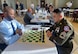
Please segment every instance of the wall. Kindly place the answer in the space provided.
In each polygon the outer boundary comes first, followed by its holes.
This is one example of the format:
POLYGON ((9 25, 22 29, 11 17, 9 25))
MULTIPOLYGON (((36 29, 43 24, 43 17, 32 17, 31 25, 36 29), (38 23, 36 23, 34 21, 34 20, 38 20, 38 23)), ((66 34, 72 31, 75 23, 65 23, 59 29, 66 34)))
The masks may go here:
POLYGON ((2 11, 2 5, 1 0, 0 1, 0 8, 2 11))
POLYGON ((47 4, 48 2, 48 4, 52 3, 53 6, 54 4, 54 0, 45 0, 47 4))
MULTIPOLYGON (((64 7, 62 6, 66 7, 66 3, 71 0, 58 0, 58 7, 64 7)), ((78 8, 78 0, 72 0, 73 2, 73 4, 71 8, 78 8)))
MULTIPOLYGON (((45 2, 49 4, 50 3, 52 3, 56 8, 61 7, 66 7, 66 3, 70 0, 45 0, 45 2)), ((27 8, 31 6, 29 5, 33 2, 36 8, 37 4, 41 3, 40 2, 40 0, 18 0, 18 1, 23 3, 25 8, 27 8)), ((9 6, 13 7, 15 10, 15 6, 16 0, 6 0, 6 2, 7 2, 9 6)), ((78 8, 78 0, 73 0, 73 4, 72 8, 78 8)), ((3 5, 3 1, 5 0, 0 0, 2 3, 3 5)))
POLYGON ((8 0, 9 2, 9 6, 10 6, 15 9, 15 0, 8 0))
MULTIPOLYGON (((8 5, 9 6, 10 6, 15 9, 15 0, 6 0, 6 2, 8 5)), ((4 2, 4 0, 1 0, 1 4, 5 3, 4 2)), ((3 7, 3 6, 2 5, 2 7, 3 7)))
POLYGON ((66 2, 67 4, 68 0, 58 0, 58 4, 57 7, 66 7, 66 2))
POLYGON ((36 9, 37 4, 39 4, 39 0, 27 0, 27 7, 28 9, 33 1, 34 5, 36 9))
POLYGON ((78 8, 78 0, 73 0, 73 8, 78 8))

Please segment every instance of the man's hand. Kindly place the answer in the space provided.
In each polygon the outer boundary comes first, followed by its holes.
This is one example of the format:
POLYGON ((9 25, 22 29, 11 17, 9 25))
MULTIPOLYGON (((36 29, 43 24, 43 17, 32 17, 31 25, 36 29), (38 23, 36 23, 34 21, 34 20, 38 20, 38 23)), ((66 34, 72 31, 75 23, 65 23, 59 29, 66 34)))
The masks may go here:
POLYGON ((21 37, 22 33, 22 30, 21 29, 17 29, 16 32, 17 35, 18 33, 21 37))
POLYGON ((46 33, 49 38, 52 36, 52 32, 49 31, 49 29, 46 33))

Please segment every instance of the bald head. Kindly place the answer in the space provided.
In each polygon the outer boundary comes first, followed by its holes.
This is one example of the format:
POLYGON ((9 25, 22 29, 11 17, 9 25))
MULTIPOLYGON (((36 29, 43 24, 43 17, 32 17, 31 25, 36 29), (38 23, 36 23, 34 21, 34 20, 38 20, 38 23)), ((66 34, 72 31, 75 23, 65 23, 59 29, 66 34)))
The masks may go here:
POLYGON ((33 13, 33 12, 32 8, 28 8, 28 12, 33 13))
POLYGON ((14 17, 15 12, 13 8, 12 10, 12 8, 7 6, 4 13, 5 15, 5 19, 7 17, 8 19, 8 16, 13 19, 14 19, 15 15, 14 17))

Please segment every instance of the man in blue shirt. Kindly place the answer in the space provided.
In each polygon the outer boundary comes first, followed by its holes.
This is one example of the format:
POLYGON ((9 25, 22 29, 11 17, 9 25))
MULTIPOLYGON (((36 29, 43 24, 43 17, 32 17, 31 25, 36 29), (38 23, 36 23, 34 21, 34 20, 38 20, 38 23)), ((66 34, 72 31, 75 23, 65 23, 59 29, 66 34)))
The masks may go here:
POLYGON ((4 18, 0 23, 0 51, 3 51, 8 45, 12 44, 18 40, 22 34, 22 32, 23 28, 22 30, 23 27, 19 22, 14 19, 14 13, 15 13, 13 9, 9 7, 7 7, 5 12, 4 13, 4 18))

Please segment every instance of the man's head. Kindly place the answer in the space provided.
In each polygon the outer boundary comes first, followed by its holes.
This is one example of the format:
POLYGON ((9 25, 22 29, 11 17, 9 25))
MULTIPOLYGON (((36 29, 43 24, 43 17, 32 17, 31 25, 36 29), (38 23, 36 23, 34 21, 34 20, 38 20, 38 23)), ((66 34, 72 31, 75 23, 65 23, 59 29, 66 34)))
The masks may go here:
POLYGON ((58 22, 64 18, 64 14, 62 10, 60 9, 54 9, 53 14, 53 18, 55 22, 58 22))
POLYGON ((19 5, 20 4, 18 1, 15 3, 19 5))
POLYGON ((29 11, 32 15, 33 11, 32 8, 28 8, 28 13, 29 11))
POLYGON ((9 20, 13 20, 15 16, 14 17, 15 13, 14 9, 12 9, 12 8, 7 6, 4 13, 5 18, 8 18, 9 20))

